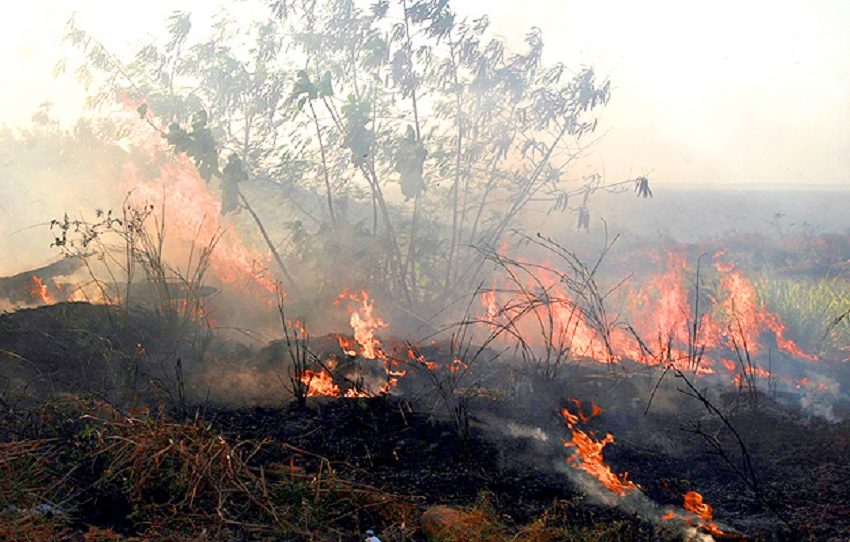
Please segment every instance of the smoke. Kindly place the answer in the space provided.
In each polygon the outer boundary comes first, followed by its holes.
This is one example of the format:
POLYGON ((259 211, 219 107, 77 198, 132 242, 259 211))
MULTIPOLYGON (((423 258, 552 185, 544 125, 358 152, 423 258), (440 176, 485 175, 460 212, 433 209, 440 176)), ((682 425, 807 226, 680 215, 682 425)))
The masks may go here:
POLYGON ((840 396, 841 383, 826 375, 817 373, 809 373, 801 384, 802 392, 799 403, 803 410, 812 416, 820 418, 830 422, 837 423, 841 419, 834 413, 834 403, 840 396))
POLYGON ((7 255, 0 262, 0 276, 11 275, 48 264, 59 256, 59 251, 49 247, 53 239, 49 226, 50 220, 61 219, 66 212, 73 218, 96 209, 120 208, 122 196, 114 187, 121 180, 120 169, 127 154, 117 146, 106 144, 92 132, 92 126, 82 121, 71 134, 49 124, 35 124, 28 129, 20 131, 5 129, 0 136, 0 211, 0 253, 7 255))
POLYGON ((523 438, 532 439, 544 443, 548 442, 550 438, 548 434, 540 427, 534 427, 515 423, 517 422, 509 421, 504 427, 504 434, 513 438, 523 438))

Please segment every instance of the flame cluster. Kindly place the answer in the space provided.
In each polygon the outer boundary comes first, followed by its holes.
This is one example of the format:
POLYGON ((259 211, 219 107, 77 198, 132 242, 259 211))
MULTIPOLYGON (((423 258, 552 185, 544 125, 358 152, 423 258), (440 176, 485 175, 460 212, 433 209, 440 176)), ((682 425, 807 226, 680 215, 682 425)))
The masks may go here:
POLYGON ((428 360, 424 355, 417 352, 409 343, 406 348, 406 356, 394 350, 389 353, 375 333, 390 326, 376 314, 374 301, 366 291, 353 292, 345 289, 337 298, 337 305, 346 304, 354 338, 338 334, 337 340, 343 354, 358 364, 380 363, 384 378, 379 385, 359 384, 344 391, 336 384, 332 371, 338 365, 334 359, 326 361, 322 369, 305 372, 301 379, 309 388, 308 396, 350 397, 368 397, 389 393, 398 386, 399 380, 406 376, 408 372, 404 366, 423 369, 434 375, 440 370, 456 381, 463 377, 469 365, 461 359, 456 357, 443 364, 428 360))
MULTIPOLYGON (((354 386, 342 392, 340 388, 335 382, 332 374, 324 368, 317 371, 306 371, 300 380, 309 387, 308 396, 351 397, 368 397, 388 393, 398 385, 398 380, 406 375, 406 371, 401 369, 402 361, 386 353, 380 341, 376 336, 376 332, 389 326, 384 320, 375 314, 374 301, 366 291, 354 292, 346 290, 338 295, 337 305, 347 304, 354 340, 341 334, 337 337, 340 348, 345 355, 351 358, 360 358, 359 363, 380 362, 385 375, 385 381, 371 389, 364 383, 364 389, 354 386)), ((332 359, 324 365, 333 370, 336 364, 332 359)))
MULTIPOLYGON (((535 273, 520 288, 494 287, 480 295, 483 311, 482 320, 496 326, 504 326, 512 331, 501 335, 507 341, 513 333, 536 347, 547 346, 567 351, 575 358, 587 358, 600 362, 616 362, 627 360, 648 365, 672 365, 683 370, 692 370, 702 374, 713 374, 724 368, 734 377, 741 378, 739 364, 729 359, 747 354, 754 356, 765 350, 764 336, 773 337, 779 350, 799 360, 816 361, 818 357, 806 352, 788 337, 788 331, 778 314, 770 311, 759 298, 755 284, 721 253, 714 254, 712 265, 716 278, 716 285, 696 309, 692 281, 693 275, 683 254, 669 250, 662 259, 662 270, 626 288, 626 302, 618 321, 630 323, 631 329, 623 325, 611 325, 604 337, 599 325, 588 318, 586 309, 564 287, 562 277, 547 265, 534 265, 535 273), (705 349, 698 366, 690 366, 694 361, 694 347, 705 349), (541 332, 541 322, 553 322, 554 329, 541 332)), ((744 369, 756 376, 772 376, 765 368, 755 366, 744 369)))
MULTIPOLYGON (((592 431, 585 431, 577 426, 581 423, 586 423, 592 418, 602 413, 604 409, 591 402, 591 412, 588 416, 582 412, 582 403, 577 399, 570 399, 576 407, 575 414, 568 408, 561 409, 561 415, 571 434, 571 440, 564 440, 564 446, 574 448, 574 452, 567 460, 570 465, 591 475, 610 491, 620 496, 626 496, 640 487, 628 478, 628 471, 621 474, 614 473, 604 461, 602 451, 605 446, 614 442, 614 436, 609 433, 599 440, 592 431)), ((695 491, 689 491, 684 496, 683 508, 687 512, 679 515, 671 509, 660 518, 664 520, 672 520, 679 516, 687 525, 697 527, 710 535, 724 535, 724 531, 713 521, 713 510, 710 504, 705 502, 702 495, 695 491)))
POLYGON ((188 246, 211 239, 221 234, 221 238, 210 255, 210 269, 217 280, 221 283, 251 291, 269 293, 275 292, 275 283, 268 275, 269 254, 249 247, 245 244, 234 225, 225 221, 221 214, 221 202, 208 183, 200 177, 190 159, 184 156, 173 156, 163 160, 161 154, 166 152, 161 145, 149 145, 150 160, 159 165, 153 176, 136 163, 127 163, 123 171, 125 189, 131 193, 130 205, 153 205, 155 209, 166 209, 165 218, 169 233, 178 244, 188 246))
POLYGON ((300 381, 307 386, 307 397, 323 396, 338 397, 341 395, 339 386, 334 382, 333 377, 327 370, 323 369, 315 371, 309 369, 304 371, 300 381))
POLYGON ((374 314, 374 302, 365 290, 355 293, 345 289, 338 297, 339 301, 349 301, 354 302, 355 306, 348 309, 350 314, 350 324, 354 333, 354 339, 361 346, 360 354, 363 358, 371 360, 376 359, 385 359, 387 355, 383 352, 380 341, 375 336, 376 331, 390 327, 385 321, 374 314))

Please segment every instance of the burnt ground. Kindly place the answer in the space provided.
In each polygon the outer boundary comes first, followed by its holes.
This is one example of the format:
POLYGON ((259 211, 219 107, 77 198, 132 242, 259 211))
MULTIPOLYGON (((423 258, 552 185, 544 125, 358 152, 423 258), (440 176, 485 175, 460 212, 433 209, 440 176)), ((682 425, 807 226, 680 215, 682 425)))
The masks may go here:
MULTIPOLYGON (((270 438, 278 442, 285 442, 331 459, 341 475, 412 498, 422 505, 443 504, 465 506, 484 499, 509 522, 520 524, 530 522, 545 510, 555 507, 568 516, 573 524, 592 525, 603 522, 624 521, 631 523, 631 533, 635 540, 654 540, 658 531, 654 526, 620 510, 587 502, 566 477, 544 463, 519 465, 506 461, 504 448, 477 434, 464 444, 456 436, 452 427, 444 422, 410 410, 407 404, 396 398, 320 400, 305 411, 296 409, 255 409, 209 412, 206 416, 225 434, 235 438, 270 438)), ((280 457, 266 456, 263 461, 272 461, 286 457, 282 451, 280 457)))
MULTIPOLYGON (((677 389, 682 386, 671 378, 662 384, 647 414, 646 401, 658 375, 624 371, 614 378, 607 369, 592 365, 571 366, 558 381, 518 373, 516 366, 492 365, 481 377, 482 387, 493 388, 501 382, 520 380, 523 385, 470 396, 468 406, 471 417, 471 437, 463 441, 426 394, 412 392, 426 385, 412 375, 400 387, 404 396, 363 399, 311 399, 306 409, 292 408, 279 396, 275 407, 238 408, 200 393, 189 411, 231 439, 268 439, 271 444, 253 459, 258 465, 269 464, 293 456, 283 442, 310 453, 301 455, 306 468, 320 456, 331 461, 339 475, 410 499, 422 508, 438 503, 467 506, 486 500, 507 524, 523 524, 547 510, 556 510, 576 526, 626 521, 631 540, 658 540, 663 536, 654 522, 639 518, 631 507, 610 507, 587 495, 582 477, 564 467, 569 452, 560 443, 568 434, 557 412, 572 397, 597 403, 606 410, 585 425, 599 436, 612 432, 617 440, 605 448, 604 457, 615 472, 628 471, 643 492, 658 505, 680 505, 683 492, 696 489, 714 506, 715 518, 724 526, 743 532, 756 540, 846 540, 850 522, 850 421, 829 422, 802 410, 796 397, 749 396, 704 380, 699 383, 741 436, 755 472, 755 491, 736 470, 744 463, 735 439, 718 418, 677 389)), ((172 366, 139 362, 139 342, 145 341, 148 359, 157 359, 155 350, 171 339, 145 314, 134 315, 130 320, 117 321, 102 308, 83 304, 64 304, 0 315, 0 350, 3 399, 7 408, 13 396, 24 406, 58 393, 93 394, 107 398, 118 407, 130 396, 161 405, 177 395, 167 377, 172 366), (140 381, 149 383, 129 394, 127 387, 140 381)), ((212 346, 225 355, 255 355, 244 347, 212 346)), ((18 438, 8 431, 0 431, 2 441, 18 438)), ((438 357, 440 346, 434 346, 428 356, 438 357)), ((201 370, 190 362, 186 370, 201 370)))
POLYGON ((780 406, 763 397, 759 406, 735 404, 739 397, 729 397, 724 412, 744 443, 751 462, 756 486, 752 487, 741 473, 745 468, 744 455, 733 435, 713 415, 651 415, 642 421, 635 413, 618 422, 632 425, 619 433, 620 437, 605 455, 618 468, 631 472, 646 494, 656 502, 676 504, 683 492, 693 489, 699 491, 714 507, 718 520, 759 538, 785 539, 840 540, 850 532, 850 424, 847 420, 832 424, 821 419, 802 417, 799 411, 780 406), (710 439, 720 445, 721 453, 710 439), (648 440, 646 434, 655 435, 648 440))

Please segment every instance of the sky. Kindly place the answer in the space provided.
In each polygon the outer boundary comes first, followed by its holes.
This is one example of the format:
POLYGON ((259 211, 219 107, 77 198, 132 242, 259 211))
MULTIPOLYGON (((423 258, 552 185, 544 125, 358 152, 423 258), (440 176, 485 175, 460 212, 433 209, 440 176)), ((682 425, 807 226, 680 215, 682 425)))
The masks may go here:
MULTIPOLYGON (((453 7, 464 16, 490 15, 493 31, 520 47, 524 33, 533 25, 542 28, 548 61, 564 61, 569 67, 594 66, 598 75, 612 80, 612 99, 602 116, 598 130, 605 135, 581 167, 602 172, 610 182, 647 173, 654 182, 709 186, 715 184, 793 184, 805 187, 824 184, 850 186, 850 3, 845 0, 716 0, 708 3, 676 0, 525 0, 521 2, 490 0, 452 0, 453 7)), ((148 0, 139 3, 120 0, 29 0, 8 6, 0 23, 0 63, 8 75, 0 89, 0 123, 15 127, 26 123, 41 102, 51 101, 57 118, 69 125, 80 114, 84 92, 70 75, 54 80, 50 71, 68 49, 61 41, 64 25, 73 10, 79 24, 112 50, 128 52, 164 27, 162 21, 175 9, 196 13, 194 31, 200 32, 219 2, 200 0, 148 0)), ((234 0, 239 9, 249 9, 252 2, 234 0)))

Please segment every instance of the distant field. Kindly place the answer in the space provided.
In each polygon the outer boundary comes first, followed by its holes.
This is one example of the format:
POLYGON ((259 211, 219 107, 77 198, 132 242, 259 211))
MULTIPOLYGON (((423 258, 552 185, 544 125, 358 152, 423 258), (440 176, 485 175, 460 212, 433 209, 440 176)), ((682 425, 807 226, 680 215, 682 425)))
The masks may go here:
MULTIPOLYGON (((690 188, 656 185, 653 199, 640 199, 626 195, 597 194, 591 201, 591 211, 595 226, 600 226, 599 218, 605 218, 612 233, 630 232, 642 236, 665 235, 680 241, 690 242, 731 232, 752 232, 785 235, 795 233, 850 233, 850 186, 846 189, 819 186, 808 189, 801 187, 758 187, 690 188)), ((571 230, 575 228, 574 219, 564 220, 571 230)))

